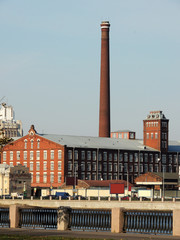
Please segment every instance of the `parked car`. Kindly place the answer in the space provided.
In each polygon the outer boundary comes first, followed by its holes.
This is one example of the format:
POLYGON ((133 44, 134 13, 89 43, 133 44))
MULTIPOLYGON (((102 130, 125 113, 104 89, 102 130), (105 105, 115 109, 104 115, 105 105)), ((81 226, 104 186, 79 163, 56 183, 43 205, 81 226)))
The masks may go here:
POLYGON ((69 193, 65 192, 56 192, 55 197, 56 195, 56 197, 58 200, 60 196, 61 198, 62 199, 69 199, 69 197, 71 197, 69 193))
POLYGON ((86 200, 87 198, 81 195, 77 195, 72 198, 75 200, 79 200, 80 197, 80 200, 86 200))

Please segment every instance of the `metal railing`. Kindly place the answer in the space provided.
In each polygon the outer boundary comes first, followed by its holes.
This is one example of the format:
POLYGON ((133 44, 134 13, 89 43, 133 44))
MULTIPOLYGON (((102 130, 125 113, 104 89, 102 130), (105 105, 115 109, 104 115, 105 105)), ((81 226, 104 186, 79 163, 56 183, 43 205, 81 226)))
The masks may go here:
POLYGON ((57 209, 20 209, 20 219, 19 223, 20 227, 30 228, 47 229, 57 229, 57 209))
POLYGON ((9 228, 10 227, 9 212, 9 208, 0 208, 0 227, 8 227, 9 228))
POLYGON ((70 225, 71 230, 81 230, 100 231, 111 231, 111 211, 109 210, 78 210, 72 209, 70 215, 70 222, 69 227, 70 225))
POLYGON ((123 214, 125 214, 124 219, 124 231, 126 232, 139 233, 160 234, 172 234, 172 212, 168 211, 127 211, 123 214))

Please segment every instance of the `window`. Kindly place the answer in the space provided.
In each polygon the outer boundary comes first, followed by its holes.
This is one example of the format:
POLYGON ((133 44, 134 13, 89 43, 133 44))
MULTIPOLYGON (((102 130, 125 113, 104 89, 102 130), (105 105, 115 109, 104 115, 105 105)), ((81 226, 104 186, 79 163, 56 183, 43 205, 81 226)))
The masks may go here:
POLYGON ((36 173, 36 183, 39 183, 40 181, 40 177, 39 173, 36 173))
POLYGON ((55 162, 51 161, 50 166, 50 170, 53 171, 54 169, 54 163, 55 162))
POLYGON ((3 152, 3 161, 6 161, 6 152, 3 152))
POLYGON ((91 151, 87 151, 87 160, 91 160, 91 151))
POLYGON ((128 154, 126 153, 124 153, 124 162, 128 162, 128 154))
POLYGON ((98 173, 98 180, 102 180, 102 176, 101 173, 98 173))
POLYGON ((143 173, 143 166, 144 165, 140 164, 140 172, 143 173))
POLYGON ((94 162, 96 159, 96 151, 93 151, 92 156, 94 162))
POLYGON ((13 160, 13 151, 10 151, 10 161, 13 160))
POLYGON ((149 154, 149 160, 152 164, 153 162, 153 154, 149 154))
POLYGON ((62 168, 62 162, 60 161, 58 161, 58 170, 61 170, 62 168))
POLYGON ((137 162, 138 162, 138 153, 134 153, 134 161, 137 162))
POLYGON ((132 162, 133 162, 133 154, 129 154, 129 161, 132 162))
POLYGON ((114 161, 117 161, 117 153, 114 153, 114 161))
POLYGON ((122 139, 122 133, 119 133, 118 136, 118 138, 122 139))
POLYGON ((47 183, 47 173, 43 173, 43 183, 47 183))
POLYGON ((164 153, 162 156, 162 163, 165 163, 166 165, 166 155, 164 153))
POLYGON ((78 150, 75 150, 74 153, 74 159, 77 160, 78 160, 78 150))
POLYGON ((37 151, 36 154, 36 160, 40 160, 40 151, 37 151))
POLYGON ((105 172, 103 175, 103 180, 107 180, 107 174, 105 172))
POLYGON ((146 152, 144 155, 144 162, 147 163, 148 161, 148 154, 146 152))
POLYGON ((106 172, 107 170, 107 163, 104 162, 103 165, 103 171, 106 172))
POLYGON ((27 140, 24 140, 24 148, 27 149, 27 140))
POLYGON ((31 140, 31 149, 33 149, 33 140, 31 140))
POLYGON ((128 134, 126 133, 124 133, 124 139, 127 139, 128 138, 128 134))
POLYGON ((129 172, 133 172, 133 165, 129 165, 129 172))
POLYGON ((144 164, 144 171, 145 173, 148 172, 148 165, 146 164, 144 164))
POLYGON ((68 164, 68 171, 71 171, 72 169, 72 162, 69 161, 68 164))
POLYGON ((151 163, 149 166, 149 172, 153 172, 153 165, 151 163))
POLYGON ((96 180, 96 174, 94 172, 92 175, 92 180, 96 180))
POLYGON ((62 177, 62 176, 61 172, 58 172, 58 183, 61 183, 62 177))
POLYGON ((93 162, 92 165, 92 171, 96 171, 96 162, 93 162))
POLYGON ((136 163, 134 166, 134 172, 138 172, 138 165, 136 163))
POLYGON ((12 161, 11 163, 10 161, 10 167, 13 167, 14 166, 12 161))
POLYGON ((85 171, 85 162, 82 162, 81 165, 81 171, 85 171))
POLYGON ((85 160, 85 151, 81 151, 81 160, 85 160))
POLYGON ((50 182, 53 183, 54 181, 54 173, 50 173, 50 182))
POLYGON ((20 151, 17 151, 17 160, 20 160, 20 151))
POLYGON ((155 135, 155 139, 158 139, 158 133, 156 131, 155 135))
POLYGON ((47 162, 45 160, 43 163, 43 170, 46 171, 47 169, 47 162))
POLYGON ((40 140, 38 138, 37 143, 37 147, 39 150, 40 146, 40 140))
POLYGON ((112 172, 112 163, 110 163, 109 162, 108 167, 109 172, 112 172))
POLYGON ((123 166, 122 168, 122 163, 119 163, 119 172, 122 172, 123 166))
POLYGON ((158 163, 159 158, 157 153, 156 155, 155 153, 155 163, 158 163))
POLYGON ((40 171, 40 162, 36 162, 36 171, 40 171))
POLYGON ((151 139, 153 139, 153 133, 151 133, 151 139))
POLYGON ((158 172, 158 165, 155 165, 154 168, 154 172, 158 172))
POLYGON ((87 180, 91 180, 91 174, 89 173, 87 173, 87 180))
POLYGON ((24 160, 27 160, 27 151, 24 151, 24 160))
POLYGON ((62 157, 62 150, 58 150, 58 159, 61 159, 62 157))
POLYGON ((23 162, 23 164, 26 168, 27 166, 27 162, 23 162))
POLYGON ((30 171, 33 171, 33 162, 30 162, 30 171))
POLYGON ((149 139, 149 133, 146 133, 146 138, 149 139))
POLYGON ((108 180, 112 180, 112 174, 110 174, 112 173, 108 174, 108 180))
POLYGON ((171 163, 172 165, 172 155, 169 155, 168 158, 169 165, 171 163))
POLYGON ((33 160, 33 151, 30 151, 30 160, 33 160))
POLYGON ((121 152, 119 155, 119 162, 122 162, 123 160, 123 154, 121 152))
POLYGON ((103 160, 106 161, 107 161, 107 152, 103 152, 103 160))
POLYGON ((54 159, 54 150, 51 150, 50 154, 50 158, 53 159, 54 159))
POLYGON ((44 150, 43 155, 44 160, 47 160, 47 150, 44 150))
POLYGON ((173 163, 176 164, 177 164, 177 155, 173 155, 173 163))
POLYGON ((109 153, 109 161, 112 161, 112 153, 109 153))
POLYGON ((87 171, 91 171, 91 163, 87 163, 87 171))

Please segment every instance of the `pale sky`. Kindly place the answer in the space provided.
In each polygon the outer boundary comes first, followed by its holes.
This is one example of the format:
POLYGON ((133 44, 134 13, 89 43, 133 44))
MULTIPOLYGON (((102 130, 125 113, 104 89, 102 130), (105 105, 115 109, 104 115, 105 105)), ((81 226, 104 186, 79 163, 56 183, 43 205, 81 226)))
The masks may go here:
POLYGON ((101 45, 101 31, 100 27, 101 21, 107 20, 111 23, 110 32, 110 64, 111 98, 111 130, 128 129, 136 131, 137 138, 142 138, 143 132, 143 121, 151 110, 161 110, 169 120, 169 131, 171 140, 180 140, 180 26, 180 0, 114 0, 110 1, 104 0, 52 0, 0 0, 0 98, 5 97, 4 101, 13 106, 18 120, 22 120, 25 136, 32 123, 39 133, 50 133, 70 135, 98 136, 99 120, 100 57, 101 45))

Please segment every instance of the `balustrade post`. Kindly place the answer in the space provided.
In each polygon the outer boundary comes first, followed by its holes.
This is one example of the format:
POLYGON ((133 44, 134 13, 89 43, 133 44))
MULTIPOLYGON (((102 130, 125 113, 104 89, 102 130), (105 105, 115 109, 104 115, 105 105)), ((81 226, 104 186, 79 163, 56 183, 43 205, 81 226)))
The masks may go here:
POLYGON ((11 205, 10 204, 9 211, 10 227, 11 228, 18 228, 19 226, 20 214, 19 210, 20 206, 15 204, 11 205))
POLYGON ((63 231, 68 230, 69 227, 70 217, 71 208, 67 207, 60 207, 59 209, 58 207, 57 222, 57 230, 59 230, 63 231))
POLYGON ((31 200, 33 200, 33 196, 31 196, 31 200))
POLYGON ((111 232, 114 233, 121 233, 123 232, 124 220, 124 209, 122 208, 113 208, 111 212, 111 232))
POLYGON ((179 225, 180 219, 180 209, 174 209, 173 212, 173 228, 172 226, 173 232, 173 236, 180 236, 180 229, 179 225))

